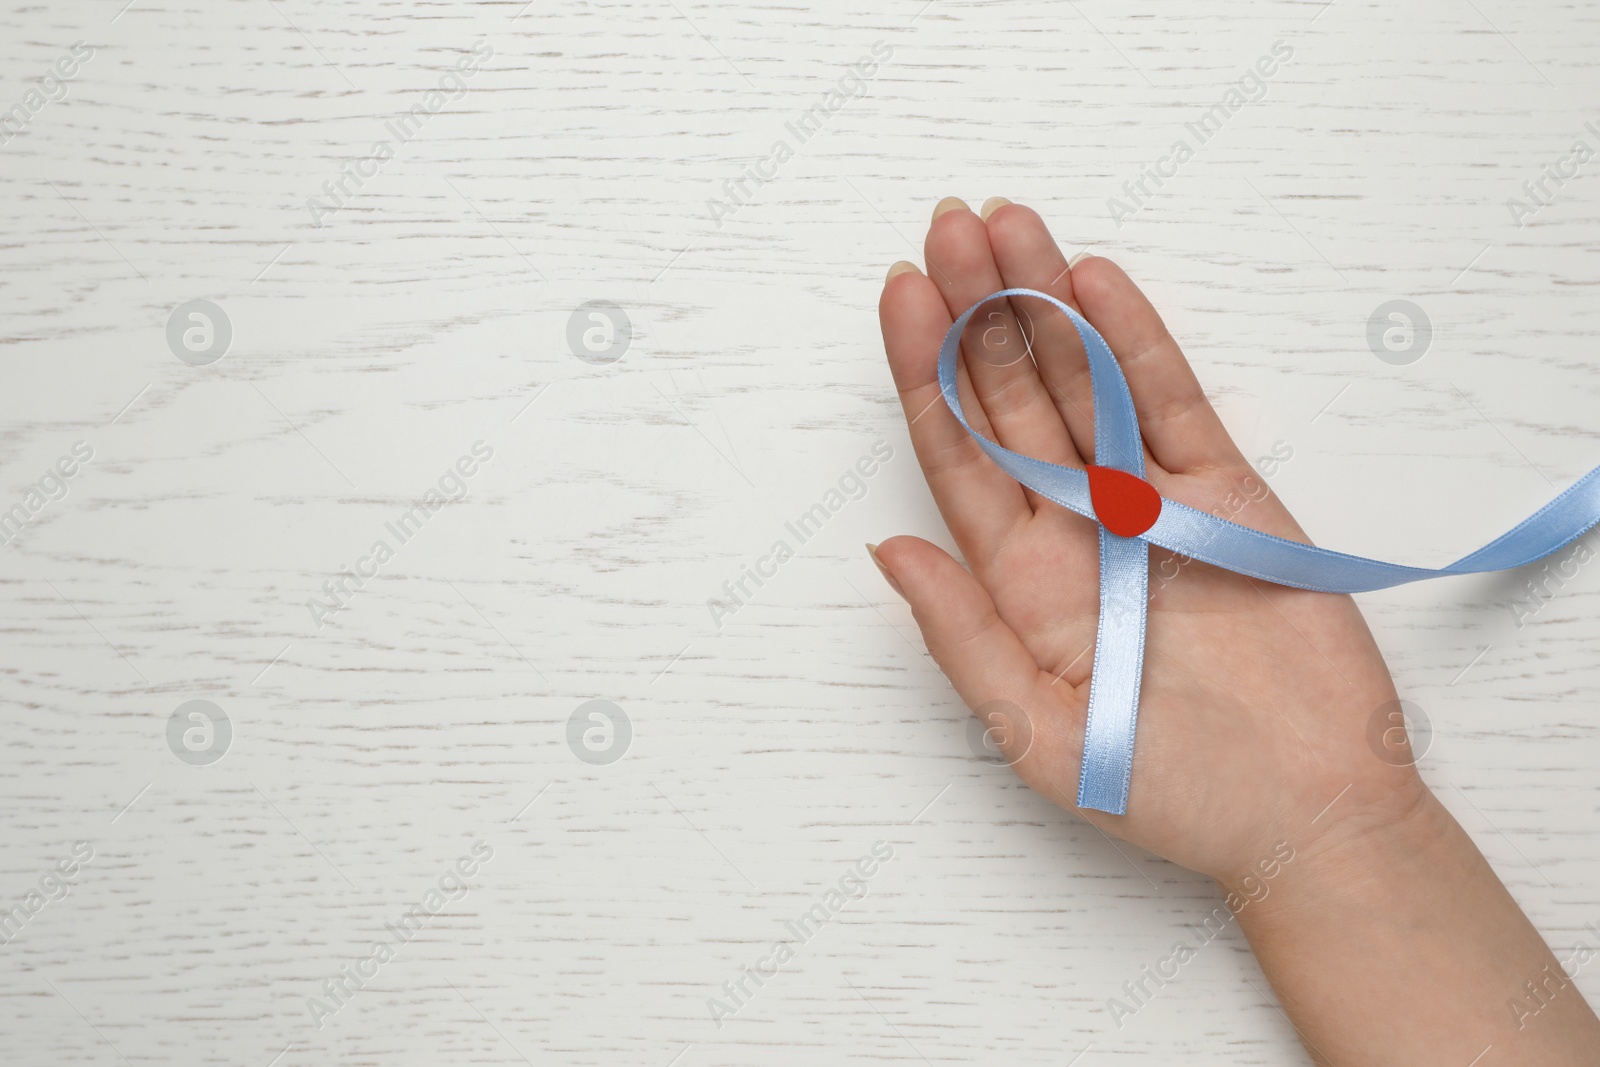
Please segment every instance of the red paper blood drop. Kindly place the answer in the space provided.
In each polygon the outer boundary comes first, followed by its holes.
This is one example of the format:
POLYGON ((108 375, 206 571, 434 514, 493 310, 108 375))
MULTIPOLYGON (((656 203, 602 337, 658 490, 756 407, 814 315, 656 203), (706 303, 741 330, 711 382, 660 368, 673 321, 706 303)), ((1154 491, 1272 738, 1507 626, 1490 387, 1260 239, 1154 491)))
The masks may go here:
POLYGON ((1162 500, 1157 490, 1145 480, 1121 470, 1090 465, 1087 469, 1092 504, 1098 521, 1114 534, 1125 537, 1134 537, 1150 529, 1156 522, 1162 507, 1162 500))

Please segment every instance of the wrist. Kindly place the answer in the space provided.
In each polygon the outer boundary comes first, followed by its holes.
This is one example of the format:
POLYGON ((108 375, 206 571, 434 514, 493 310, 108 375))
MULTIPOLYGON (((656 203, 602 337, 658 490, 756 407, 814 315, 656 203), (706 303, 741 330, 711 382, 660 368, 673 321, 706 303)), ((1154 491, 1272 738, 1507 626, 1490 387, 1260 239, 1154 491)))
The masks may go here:
MULTIPOLYGON (((1248 885, 1242 878, 1223 881, 1241 928, 1283 1006, 1316 1062, 1392 1067, 1456 1067, 1481 1060, 1491 1046, 1498 1062, 1592 1067, 1600 1038, 1600 1023, 1465 831, 1420 780, 1405 792, 1380 794, 1344 809, 1344 817, 1310 836, 1255 899, 1237 897, 1248 885)), ((1342 801, 1359 799, 1355 785, 1342 801)))
POLYGON ((1250 910, 1252 919, 1262 921, 1347 901, 1370 900, 1425 856, 1435 854, 1429 863, 1439 863, 1438 851, 1465 843, 1474 857, 1476 853, 1442 805, 1410 767, 1401 781, 1353 783, 1331 804, 1297 828, 1290 826, 1281 831, 1278 839, 1260 850, 1260 857, 1249 866, 1214 876, 1235 915, 1250 910))

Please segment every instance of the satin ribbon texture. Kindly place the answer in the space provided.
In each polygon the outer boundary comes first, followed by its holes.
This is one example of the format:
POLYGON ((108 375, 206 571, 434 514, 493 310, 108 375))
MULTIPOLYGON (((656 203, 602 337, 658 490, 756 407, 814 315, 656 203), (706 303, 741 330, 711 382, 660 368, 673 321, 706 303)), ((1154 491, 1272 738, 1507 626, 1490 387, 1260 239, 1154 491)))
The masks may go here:
POLYGON ((1021 287, 994 292, 963 312, 948 330, 940 350, 938 375, 943 397, 954 416, 1002 470, 1039 495, 1099 523, 1100 603, 1077 806, 1122 815, 1128 803, 1147 624, 1149 545, 1154 545, 1240 574, 1291 587, 1330 593, 1366 592, 1435 577, 1505 570, 1533 562, 1572 542, 1600 521, 1600 466, 1590 472, 1514 528, 1482 548, 1442 568, 1412 567, 1323 549, 1267 534, 1162 497, 1144 479, 1144 452, 1134 405, 1122 371, 1105 340, 1076 310, 1045 293, 1021 287), (1070 319, 1084 345, 1092 380, 1095 464, 1084 470, 1052 464, 1007 449, 976 432, 965 418, 958 393, 956 371, 962 333, 980 307, 1007 297, 1032 297, 1049 303, 1070 319))

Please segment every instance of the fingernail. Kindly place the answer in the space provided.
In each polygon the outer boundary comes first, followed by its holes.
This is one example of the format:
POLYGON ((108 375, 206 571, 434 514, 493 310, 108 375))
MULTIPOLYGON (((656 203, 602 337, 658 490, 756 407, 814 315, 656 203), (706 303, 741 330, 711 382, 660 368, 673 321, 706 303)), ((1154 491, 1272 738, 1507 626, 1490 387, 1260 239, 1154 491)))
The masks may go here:
POLYGON ((877 552, 877 545, 870 543, 866 543, 866 548, 873 562, 896 593, 905 599, 905 594, 899 583, 879 559, 877 552))
POLYGON ((936 220, 945 213, 956 210, 970 211, 967 203, 958 197, 951 196, 940 200, 934 209, 932 218, 936 220))
POLYGON ((991 215, 995 211, 1001 207, 1008 205, 1013 202, 1008 199, 1003 197, 995 196, 987 199, 981 207, 980 212, 981 218, 986 221, 991 215))
POLYGON ((901 260, 891 265, 887 272, 886 283, 892 280, 901 274, 910 273, 920 273, 919 269, 913 264, 907 261, 901 260))
POLYGON ((1083 261, 1092 256, 1092 252, 1084 251, 1075 255, 1069 259, 1068 264, 1069 269, 1076 266, 1083 261))

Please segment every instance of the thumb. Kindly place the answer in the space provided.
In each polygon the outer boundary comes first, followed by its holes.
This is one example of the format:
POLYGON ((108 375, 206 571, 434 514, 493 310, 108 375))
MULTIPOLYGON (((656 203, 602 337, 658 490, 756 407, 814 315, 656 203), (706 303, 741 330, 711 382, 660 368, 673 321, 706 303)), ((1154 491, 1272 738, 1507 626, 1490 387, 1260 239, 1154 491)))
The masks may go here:
POLYGON ((993 601, 981 583, 945 551, 920 538, 900 535, 868 549, 887 579, 908 602, 931 655, 971 709, 999 699, 1024 704, 1036 690, 1040 668, 1019 637, 999 615, 993 601))

